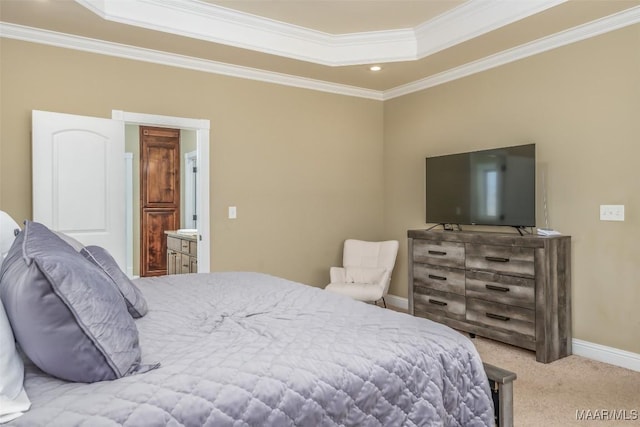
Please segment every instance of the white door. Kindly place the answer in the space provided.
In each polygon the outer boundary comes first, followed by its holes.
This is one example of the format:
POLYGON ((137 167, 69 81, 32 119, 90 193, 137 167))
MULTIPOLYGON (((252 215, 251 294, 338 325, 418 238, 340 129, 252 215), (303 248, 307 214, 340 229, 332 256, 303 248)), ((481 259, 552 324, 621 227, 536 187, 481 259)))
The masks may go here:
POLYGON ((60 231, 73 237, 85 245, 98 245, 108 250, 122 270, 126 272, 125 245, 125 172, 124 141, 124 121, 72 115, 34 110, 32 114, 33 217, 34 221, 42 223, 54 230, 60 231))

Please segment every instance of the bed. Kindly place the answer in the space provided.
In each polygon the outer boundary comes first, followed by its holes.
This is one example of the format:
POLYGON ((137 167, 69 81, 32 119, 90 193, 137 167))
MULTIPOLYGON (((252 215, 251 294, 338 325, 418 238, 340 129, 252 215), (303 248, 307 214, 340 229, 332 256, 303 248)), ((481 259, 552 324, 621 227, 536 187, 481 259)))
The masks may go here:
POLYGON ((113 380, 88 383, 61 380, 42 371, 26 358, 24 387, 31 402, 31 408, 18 418, 3 425, 20 426, 448 426, 486 426, 494 424, 494 410, 489 382, 479 356, 469 338, 443 325, 354 300, 316 288, 261 273, 228 272, 204 274, 190 274, 133 280, 149 310, 135 321, 142 361, 148 368, 113 380))

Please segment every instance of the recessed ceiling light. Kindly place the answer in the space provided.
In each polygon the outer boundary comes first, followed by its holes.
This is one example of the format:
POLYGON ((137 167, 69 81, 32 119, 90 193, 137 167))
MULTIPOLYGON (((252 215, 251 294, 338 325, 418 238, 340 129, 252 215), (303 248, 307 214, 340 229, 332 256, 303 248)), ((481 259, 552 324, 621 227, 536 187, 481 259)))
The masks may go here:
POLYGON ((383 68, 382 67, 378 65, 374 65, 374 66, 369 67, 370 71, 379 71, 383 68))

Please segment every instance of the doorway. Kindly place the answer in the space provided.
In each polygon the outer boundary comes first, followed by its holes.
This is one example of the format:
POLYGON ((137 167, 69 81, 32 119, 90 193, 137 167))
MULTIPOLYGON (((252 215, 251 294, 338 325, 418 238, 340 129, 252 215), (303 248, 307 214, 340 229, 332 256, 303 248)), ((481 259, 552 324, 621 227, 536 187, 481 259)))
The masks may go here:
MULTIPOLYGON (((158 127, 177 128, 183 131, 188 131, 194 135, 194 147, 188 151, 196 151, 196 166, 198 171, 195 184, 197 197, 196 210, 197 220, 197 235, 198 273, 210 272, 211 259, 210 216, 209 210, 210 204, 209 183, 210 121, 203 119, 197 119, 129 112, 118 110, 112 110, 112 118, 123 121, 126 125, 151 126, 158 127)), ((126 228, 130 231, 127 238, 127 242, 131 242, 135 234, 136 221, 132 219, 132 224, 126 228)), ((133 269, 136 248, 131 248, 128 257, 128 263, 133 269)), ((131 270, 130 275, 135 276, 140 273, 136 274, 131 270)), ((134 171, 131 175, 139 175, 134 171)), ((134 211, 139 212, 139 208, 134 211)))

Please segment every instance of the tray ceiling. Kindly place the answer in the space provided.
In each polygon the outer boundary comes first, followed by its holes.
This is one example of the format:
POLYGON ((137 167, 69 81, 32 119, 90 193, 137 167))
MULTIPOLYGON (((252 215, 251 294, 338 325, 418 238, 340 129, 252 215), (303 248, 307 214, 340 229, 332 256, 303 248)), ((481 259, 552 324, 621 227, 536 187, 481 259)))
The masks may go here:
POLYGON ((391 1, 283 0, 204 0, 0 0, 0 35, 30 41, 65 40, 51 44, 102 42, 104 50, 140 49, 146 54, 153 53, 164 61, 191 62, 201 67, 224 70, 223 74, 271 75, 283 80, 307 81, 383 94, 395 91, 408 91, 424 79, 438 79, 444 74, 536 45, 543 51, 545 40, 561 38, 570 33, 577 42, 587 27, 595 34, 605 31, 640 21, 640 0, 603 1, 561 0, 508 1, 504 0, 395 0, 391 1), (382 70, 374 73, 368 67, 374 64, 382 65, 382 70))

